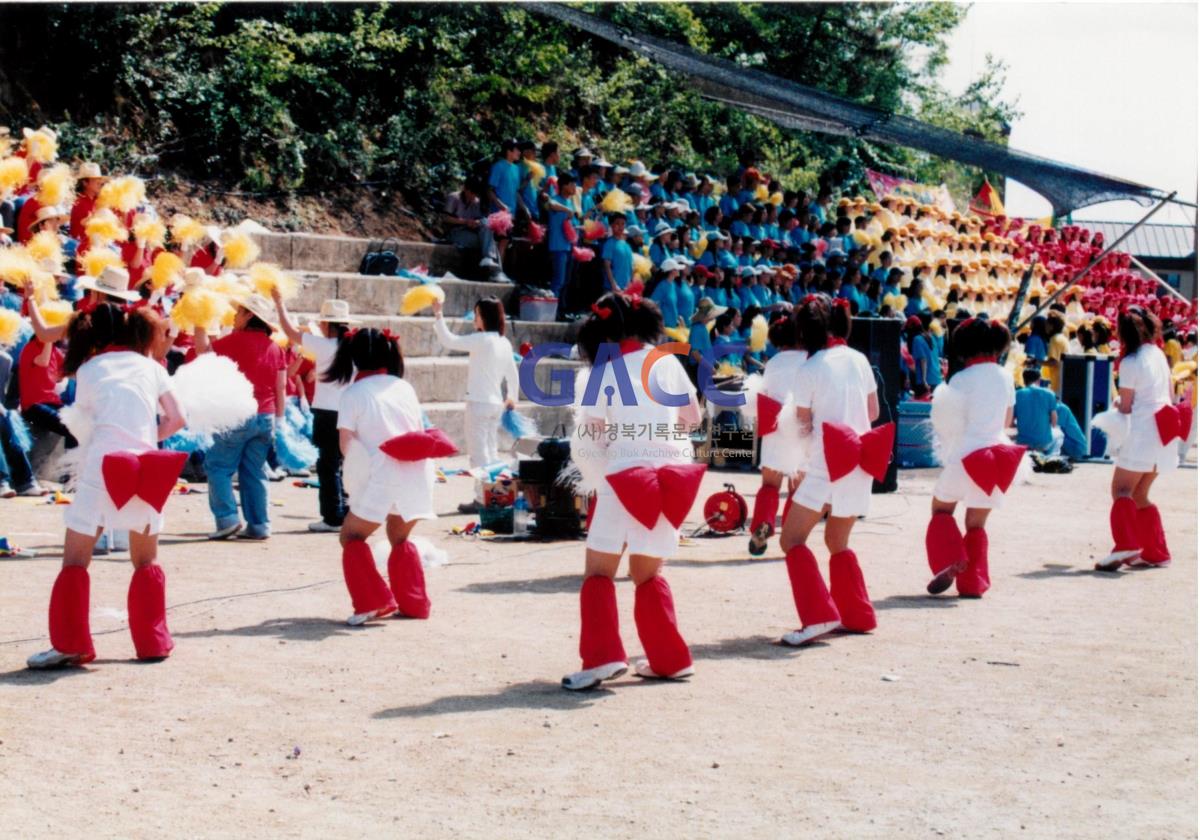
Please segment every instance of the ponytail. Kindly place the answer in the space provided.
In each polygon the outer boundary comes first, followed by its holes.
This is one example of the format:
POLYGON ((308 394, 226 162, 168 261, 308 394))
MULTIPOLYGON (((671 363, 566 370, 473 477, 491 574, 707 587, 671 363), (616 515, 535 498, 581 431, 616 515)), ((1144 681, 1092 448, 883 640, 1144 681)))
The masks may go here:
POLYGON ((327 383, 347 384, 352 381, 356 371, 372 371, 383 370, 390 375, 403 378, 404 362, 399 340, 389 332, 371 328, 348 331, 340 340, 334 358, 321 380, 327 383))
POLYGON ((795 311, 796 330, 799 343, 808 353, 810 357, 826 348, 829 342, 831 317, 829 299, 823 295, 810 295, 803 299, 795 311))

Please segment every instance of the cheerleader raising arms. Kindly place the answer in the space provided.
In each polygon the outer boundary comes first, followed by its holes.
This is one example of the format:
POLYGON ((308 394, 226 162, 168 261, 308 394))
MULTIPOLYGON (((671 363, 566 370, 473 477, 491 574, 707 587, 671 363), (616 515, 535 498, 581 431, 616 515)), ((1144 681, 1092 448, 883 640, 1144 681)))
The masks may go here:
POLYGON ((1161 324, 1156 315, 1134 305, 1121 313, 1117 321, 1122 353, 1118 371, 1119 412, 1128 417, 1128 431, 1117 455, 1113 477, 1110 522, 1114 545, 1109 555, 1094 566, 1097 570, 1116 571, 1123 565, 1166 567, 1171 560, 1158 508, 1150 501, 1149 491, 1158 475, 1173 470, 1178 464, 1176 439, 1186 440, 1191 428, 1192 410, 1188 403, 1173 404, 1170 368, 1165 355, 1157 343, 1161 338, 1161 324))
POLYGON ((847 306, 820 295, 810 295, 800 303, 796 317, 799 344, 810 356, 797 373, 794 396, 801 437, 811 438, 808 468, 793 495, 781 536, 793 597, 803 627, 782 637, 785 644, 800 646, 841 627, 852 632, 870 632, 877 622, 855 554, 848 546, 855 519, 868 513, 873 478, 883 478, 891 456, 895 430, 891 423, 872 429, 871 424, 880 415, 875 377, 865 356, 846 345, 851 320, 847 306), (830 589, 826 585, 814 554, 806 545, 811 532, 827 513, 823 539, 830 553, 830 589))
POLYGON ((49 608, 51 649, 31 657, 27 663, 31 669, 83 664, 95 658, 89 624, 90 579, 88 569, 96 540, 104 530, 128 530, 134 571, 128 591, 129 627, 139 659, 161 659, 174 648, 165 618, 165 577, 157 562, 157 536, 163 525, 162 509, 177 480, 187 455, 157 450, 158 443, 183 427, 184 420, 164 367, 147 357, 162 333, 156 316, 146 308, 128 312, 115 303, 101 303, 88 313, 76 314, 70 324, 64 371, 76 377, 76 400, 72 409, 79 417, 81 460, 77 494, 65 513, 64 563, 52 590, 49 608))
POLYGON ((614 579, 623 553, 629 553, 629 573, 635 585, 634 621, 648 660, 636 666, 642 677, 680 679, 693 674, 691 654, 678 629, 671 590, 661 573, 662 565, 677 549, 680 527, 696 497, 705 467, 692 462, 688 429, 700 423, 700 410, 694 388, 678 359, 650 346, 662 336, 662 317, 656 305, 635 294, 610 293, 599 298, 577 336, 581 354, 593 367, 581 375, 592 384, 577 389, 577 427, 571 442, 573 460, 598 493, 589 526, 585 554, 585 575, 580 594, 581 630, 579 648, 583 669, 562 679, 567 690, 586 690, 625 673, 628 665, 620 634, 614 579), (637 430, 628 434, 612 435, 614 429, 637 430))

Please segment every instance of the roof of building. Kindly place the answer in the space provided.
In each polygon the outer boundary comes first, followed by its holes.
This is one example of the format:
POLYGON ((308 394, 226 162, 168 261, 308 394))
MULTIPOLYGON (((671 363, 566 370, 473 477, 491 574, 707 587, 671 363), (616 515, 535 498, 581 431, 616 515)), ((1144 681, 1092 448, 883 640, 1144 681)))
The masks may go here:
MULTIPOLYGON (((1165 259, 1182 259, 1196 256, 1196 227, 1184 224, 1161 224, 1147 223, 1137 230, 1119 246, 1119 250, 1128 252, 1138 257, 1165 259)), ((1094 232, 1103 232, 1105 244, 1110 244, 1132 227, 1132 223, 1079 220, 1076 224, 1094 232)))

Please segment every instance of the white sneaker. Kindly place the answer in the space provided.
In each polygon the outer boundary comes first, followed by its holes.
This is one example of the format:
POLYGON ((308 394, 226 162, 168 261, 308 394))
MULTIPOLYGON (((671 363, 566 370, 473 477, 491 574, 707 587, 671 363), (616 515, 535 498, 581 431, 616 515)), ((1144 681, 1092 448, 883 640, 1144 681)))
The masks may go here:
POLYGON ((340 532, 340 526, 330 525, 323 520, 319 520, 308 524, 307 531, 315 533, 336 533, 340 532))
POLYGON ((1153 562, 1145 560, 1139 556, 1126 562, 1130 567, 1147 568, 1165 568, 1170 566, 1171 562, 1169 559, 1161 562, 1153 562))
POLYGON ((839 622, 826 622, 805 627, 782 636, 781 642, 786 645, 797 647, 805 645, 842 627, 839 622))
POLYGON ((1131 560, 1140 556, 1140 550, 1124 550, 1122 551, 1115 551, 1111 553, 1106 557, 1095 563, 1094 569, 1098 571, 1114 572, 1120 569, 1126 562, 1131 560))
POLYGON ((42 487, 38 482, 35 481, 23 490, 18 491, 17 495, 21 497, 42 497, 48 494, 50 491, 42 487))
POLYGON ((33 655, 27 659, 27 667, 31 669, 40 670, 56 668, 84 663, 84 656, 77 654, 65 654, 53 648, 33 655))
POLYGON ((295 470, 286 470, 286 474, 288 477, 299 478, 306 478, 311 477, 312 474, 310 470, 306 469, 299 469, 295 470))
POLYGON ((693 666, 688 666, 670 675, 663 675, 656 672, 650 667, 648 660, 642 660, 636 663, 635 670, 638 676, 649 679, 680 680, 693 676, 695 672, 693 666))
POLYGON ((360 626, 370 621, 387 617, 396 611, 398 607, 392 606, 362 613, 356 613, 347 619, 348 626, 360 626))
POLYGON ((267 466, 266 473, 269 482, 281 482, 287 477, 287 473, 282 469, 273 469, 267 466))
POLYGON ((562 678, 562 688, 571 691, 582 691, 596 688, 601 682, 619 677, 625 674, 628 669, 628 663, 623 661, 616 661, 574 673, 562 678))
POLYGON ((18 493, 6 482, 0 482, 0 499, 9 499, 15 497, 18 493))
POLYGON ((240 522, 215 530, 207 535, 207 539, 212 540, 225 540, 238 534, 243 529, 244 525, 240 522))
POLYGON ((479 264, 479 268, 494 269, 499 268, 500 264, 495 259, 488 257, 484 257, 479 264))

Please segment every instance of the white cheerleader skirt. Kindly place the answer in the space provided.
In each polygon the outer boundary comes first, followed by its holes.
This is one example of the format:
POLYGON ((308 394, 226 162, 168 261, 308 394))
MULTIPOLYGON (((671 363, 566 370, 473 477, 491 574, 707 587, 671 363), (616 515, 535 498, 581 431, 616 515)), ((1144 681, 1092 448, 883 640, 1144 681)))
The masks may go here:
POLYGON ((1131 422, 1129 432, 1121 446, 1115 461, 1115 467, 1122 469, 1142 473, 1158 472, 1163 473, 1173 470, 1178 464, 1179 455, 1176 438, 1167 444, 1163 444, 1157 425, 1152 417, 1136 422, 1131 422))
POLYGON ((873 480, 871 475, 861 468, 855 468, 852 472, 832 482, 826 473, 807 472, 791 496, 792 503, 814 511, 822 511, 826 505, 830 505, 830 515, 837 517, 865 517, 869 512, 873 480))
POLYGON ((703 465, 666 461, 668 462, 638 464, 605 476, 605 483, 597 488, 596 503, 588 530, 586 545, 590 550, 618 555, 627 550, 630 555, 644 555, 666 559, 674 556, 678 548, 680 528, 697 495, 705 469, 703 465))
MULTIPOLYGON (((1007 489, 996 483, 989 487, 983 487, 972 478, 963 462, 963 458, 985 450, 1000 448, 1011 450, 1014 448, 1006 437, 1002 442, 973 451, 961 457, 948 461, 934 486, 933 493, 934 498, 946 502, 960 503, 968 508, 994 510, 1001 508, 1007 489)), ((1017 481, 1028 461, 1027 457, 1022 455, 1009 480, 1008 488, 1017 481)))
POLYGON ((377 450, 372 456, 360 442, 354 441, 347 453, 343 468, 343 480, 349 499, 350 513, 371 523, 384 523, 389 516, 397 516, 406 521, 437 518, 433 508, 432 495, 435 478, 435 469, 433 460, 399 461, 377 450))

